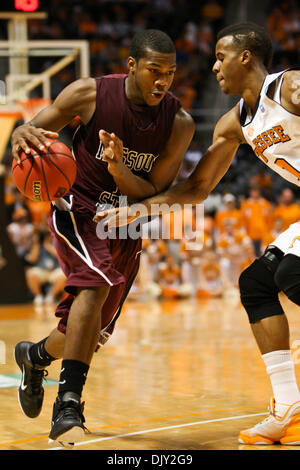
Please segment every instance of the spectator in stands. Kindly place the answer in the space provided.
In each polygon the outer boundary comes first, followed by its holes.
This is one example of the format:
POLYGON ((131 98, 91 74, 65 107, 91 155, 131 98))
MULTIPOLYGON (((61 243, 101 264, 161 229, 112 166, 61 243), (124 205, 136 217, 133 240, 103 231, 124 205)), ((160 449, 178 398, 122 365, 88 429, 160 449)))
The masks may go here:
POLYGON ((199 268, 199 279, 197 289, 197 298, 213 298, 222 297, 224 294, 226 289, 232 288, 232 285, 222 270, 220 264, 217 254, 211 250, 207 250, 203 255, 203 259, 199 268))
POLYGON ((271 173, 268 168, 263 167, 250 179, 249 184, 251 186, 256 186, 260 188, 263 196, 268 200, 272 199, 272 177, 271 173))
POLYGON ((297 65, 297 54, 299 50, 300 14, 299 9, 295 0, 283 0, 276 6, 272 8, 267 18, 267 23, 269 31, 274 40, 274 64, 279 66, 278 62, 281 63, 282 57, 288 58, 290 65, 297 65))
POLYGON ((6 204, 6 208, 7 222, 10 223, 13 221, 13 214, 19 209, 23 209, 26 213, 29 221, 31 221, 31 216, 30 211, 27 205, 27 200, 25 196, 17 189, 14 184, 8 189, 8 186, 6 186, 6 192, 5 196, 6 204))
POLYGON ((234 229, 242 230, 242 215, 241 210, 236 208, 236 197, 232 194, 228 193, 223 196, 223 206, 215 215, 215 220, 216 238, 218 239, 221 234, 225 232, 225 225, 228 220, 232 222, 234 229))
POLYGON ((238 279, 241 272, 241 266, 245 257, 244 253, 247 246, 252 244, 251 240, 245 232, 235 227, 235 221, 232 219, 227 219, 224 223, 224 229, 220 236, 216 245, 216 251, 220 260, 220 265, 225 276, 231 283, 234 287, 238 285, 238 279))
POLYGON ((192 289, 190 285, 185 285, 182 281, 181 268, 173 256, 168 256, 160 263, 158 273, 158 284, 161 289, 161 293, 162 297, 167 298, 171 298, 175 299, 189 297, 192 293, 192 289))
POLYGON ((214 28, 216 28, 219 21, 223 18, 224 14, 224 10, 221 4, 222 3, 215 0, 207 0, 201 9, 201 16, 202 16, 207 20, 211 22, 214 28))
POLYGON ((243 256, 242 261, 240 265, 239 271, 240 273, 245 269, 252 264, 256 257, 254 247, 252 243, 248 243, 243 246, 243 256))
POLYGON ((7 230, 10 237, 15 247, 17 255, 23 260, 24 264, 26 264, 25 256, 29 251, 31 247, 34 228, 33 224, 29 220, 28 212, 25 208, 22 207, 15 209, 12 215, 12 222, 7 226, 7 230))
POLYGON ((163 214, 161 218, 162 235, 163 239, 167 240, 168 254, 173 257, 178 263, 180 259, 180 242, 182 238, 183 230, 183 219, 181 210, 175 212, 171 212, 167 214, 163 214))
POLYGON ((278 203, 279 202, 278 206, 274 210, 272 215, 274 219, 281 219, 282 223, 282 231, 284 231, 293 223, 299 221, 300 217, 300 208, 299 204, 295 200, 295 196, 293 192, 290 188, 286 188, 281 192, 278 203))
POLYGON ((283 232, 283 221, 281 217, 276 217, 275 219, 273 215, 273 219, 272 226, 271 230, 265 233, 263 238, 262 240, 262 244, 261 249, 262 247, 262 252, 283 232))
POLYGON ((27 198, 26 201, 26 207, 28 208, 30 215, 31 221, 34 226, 34 227, 38 228, 42 231, 48 224, 48 217, 50 210, 50 203, 48 202, 38 201, 34 201, 27 198))
POLYGON ((157 240, 143 239, 143 252, 147 258, 147 264, 149 272, 149 278, 151 282, 158 282, 158 273, 159 265, 162 261, 168 254, 168 247, 166 242, 160 239, 157 240))
POLYGON ((271 213, 271 205, 269 201, 262 197, 260 187, 254 186, 249 189, 249 198, 244 200, 241 205, 241 209, 243 220, 243 224, 249 237, 251 239, 255 249, 256 256, 261 256, 261 246, 264 234, 270 231, 272 218, 271 213))
POLYGON ((128 299, 134 300, 145 301, 156 299, 161 295, 161 289, 157 281, 158 277, 157 273, 159 264, 162 258, 167 252, 167 248, 162 240, 155 240, 143 239, 143 250, 140 257, 140 267, 137 275, 128 295, 128 299))
POLYGON ((45 232, 40 232, 36 231, 33 236, 32 246, 26 257, 26 262, 32 266, 26 269, 26 278, 29 289, 31 290, 34 296, 34 305, 40 305, 44 302, 47 304, 52 304, 58 295, 63 291, 65 282, 65 277, 59 265, 55 249, 52 243, 51 235, 49 231, 45 232), (45 298, 43 295, 43 289, 46 285, 50 285, 45 298))
POLYGON ((199 281, 199 269, 201 262, 201 258, 205 250, 205 243, 203 239, 202 234, 199 234, 198 239, 196 235, 191 239, 183 239, 180 245, 181 263, 181 269, 182 283, 191 285, 193 294, 196 293, 199 281))

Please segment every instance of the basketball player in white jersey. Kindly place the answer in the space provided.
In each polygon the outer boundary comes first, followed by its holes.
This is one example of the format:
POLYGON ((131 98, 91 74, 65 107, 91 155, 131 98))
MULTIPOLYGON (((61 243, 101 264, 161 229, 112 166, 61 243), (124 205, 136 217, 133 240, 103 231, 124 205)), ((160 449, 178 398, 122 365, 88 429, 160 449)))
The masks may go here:
MULTIPOLYGON (((212 143, 189 178, 177 184, 165 192, 143 201, 146 211, 153 214, 153 204, 198 203, 206 199, 228 169, 240 144, 248 143, 258 158, 288 181, 300 186, 300 70, 291 70, 269 75, 268 70, 272 56, 272 41, 264 29, 250 22, 225 27, 218 35, 216 47, 216 61, 212 69, 224 94, 238 95, 242 98, 237 105, 219 119, 215 128, 212 143)), ((291 226, 267 247, 266 252, 241 274, 239 282, 242 304, 247 312, 252 329, 270 378, 273 394, 268 418, 255 426, 240 433, 239 442, 246 444, 271 444, 300 445, 300 397, 289 342, 289 325, 278 298, 279 291, 283 291, 291 301, 300 306, 300 221, 291 226)), ((100 214, 94 220, 99 221, 106 216, 105 224, 122 225, 135 219, 134 206, 121 208, 100 214)))

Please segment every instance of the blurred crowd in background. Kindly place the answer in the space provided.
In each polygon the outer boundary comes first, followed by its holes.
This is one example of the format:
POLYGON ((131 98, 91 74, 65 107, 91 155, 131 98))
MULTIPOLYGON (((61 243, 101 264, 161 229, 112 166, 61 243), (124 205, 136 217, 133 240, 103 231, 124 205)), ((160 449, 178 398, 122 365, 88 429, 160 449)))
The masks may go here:
MULTIPOLYGON (((239 274, 258 257, 273 240, 292 223, 300 220, 300 206, 292 189, 287 187, 280 192, 276 205, 266 198, 264 190, 272 180, 268 178, 259 182, 261 175, 255 175, 249 186, 249 197, 238 196, 228 192, 224 194, 215 193, 213 202, 218 208, 213 210, 208 199, 200 213, 200 220, 195 208, 186 209, 183 213, 179 211, 156 218, 143 226, 144 237, 140 271, 130 293, 130 298, 143 301, 152 298, 207 298, 228 295, 237 289, 239 274)), ((64 283, 64 276, 60 269, 52 243, 47 221, 51 203, 31 201, 16 190, 10 176, 7 175, 6 184, 7 230, 24 265, 27 282, 35 304, 40 305, 44 303, 51 304, 62 294, 64 283)))
MULTIPOLYGON (((255 259, 275 237, 292 223, 300 220, 299 189, 270 171, 254 155, 249 146, 242 145, 230 169, 204 204, 204 232, 199 234, 195 229, 195 211, 191 210, 188 216, 190 230, 187 236, 176 240, 176 226, 182 225, 182 217, 175 215, 165 221, 163 216, 151 222, 158 228, 171 223, 171 233, 169 239, 145 239, 140 272, 130 292, 130 297, 136 299, 158 298, 219 297, 237 288, 239 273, 255 259)), ((191 2, 183 0, 145 0, 122 2, 95 0, 53 0, 48 10, 48 19, 29 22, 30 39, 86 39, 90 42, 91 64, 91 75, 96 77, 106 74, 127 72, 126 61, 132 36, 141 29, 150 28, 162 29, 170 35, 176 44, 178 68, 172 90, 191 114, 200 109, 207 79, 214 61, 214 50, 217 31, 227 24, 225 20, 226 8, 230 1, 206 0, 191 2)), ((7 226, 8 232, 25 267, 28 286, 35 304, 52 303, 62 294, 64 281, 52 244, 47 222, 50 204, 30 201, 20 194, 12 182, 10 170, 10 150, 8 147, 6 159, 6 188, 7 226)), ((266 11, 266 26, 273 40, 274 48, 273 72, 298 65, 300 52, 300 11, 295 0, 271 1, 266 11)), ((204 152, 197 134, 186 155, 178 180, 188 176, 204 152)), ((66 86, 75 79, 74 70, 69 67, 55 76, 52 82, 52 99, 66 86)), ((31 74, 51 65, 50 58, 47 63, 36 61, 31 66, 31 74)), ((6 38, 3 27, 0 31, 1 38, 6 38)), ((71 135, 74 129, 70 128, 65 131, 71 135)))

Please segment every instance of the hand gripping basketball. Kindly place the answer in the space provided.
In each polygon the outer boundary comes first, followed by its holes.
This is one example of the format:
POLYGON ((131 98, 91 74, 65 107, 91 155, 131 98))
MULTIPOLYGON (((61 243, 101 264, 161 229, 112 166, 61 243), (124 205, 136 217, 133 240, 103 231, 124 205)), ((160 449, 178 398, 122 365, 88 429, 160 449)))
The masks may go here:
POLYGON ((52 140, 44 150, 40 149, 38 152, 33 148, 28 146, 29 152, 22 151, 20 155, 20 163, 13 159, 12 170, 12 177, 19 191, 32 200, 41 201, 53 201, 60 198, 68 192, 74 183, 77 171, 76 163, 71 151, 66 145, 58 140, 52 140))
POLYGON ((12 155, 17 162, 20 163, 20 152, 23 151, 27 154, 30 154, 31 150, 31 146, 41 151, 44 151, 50 143, 48 139, 58 139, 58 133, 35 127, 27 123, 16 128, 12 134, 11 138, 12 150, 12 155))

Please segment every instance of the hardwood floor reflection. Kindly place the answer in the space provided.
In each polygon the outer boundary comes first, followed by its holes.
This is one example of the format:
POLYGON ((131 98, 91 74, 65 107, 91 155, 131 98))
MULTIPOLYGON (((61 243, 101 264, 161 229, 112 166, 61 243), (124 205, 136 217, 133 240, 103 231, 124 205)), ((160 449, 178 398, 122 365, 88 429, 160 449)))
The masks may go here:
MULTIPOLYGON (((90 432, 75 450, 100 449, 198 450, 225 449, 255 450, 250 446, 240 446, 237 441, 238 430, 251 426, 266 416, 271 388, 246 316, 237 296, 222 300, 208 300, 170 301, 146 303, 127 301, 113 335, 105 347, 94 356, 84 392, 86 424, 90 432)), ((20 372, 13 358, 14 345, 21 340, 37 341, 45 337, 55 326, 54 307, 36 309, 31 305, 18 306, 0 306, 0 337, 5 363, 0 365, 0 383, 1 405, 0 410, 1 430, 0 450, 17 449, 48 449, 48 436, 53 405, 56 395, 60 361, 53 363, 49 369, 49 382, 45 384, 45 402, 40 416, 33 420, 26 417, 19 408, 17 397, 17 385, 20 372)), ((290 322, 294 359, 299 363, 300 318, 299 309, 284 298, 283 302, 290 322)), ((267 449, 285 450, 290 448, 285 446, 271 446, 267 449)), ((296 375, 300 379, 299 365, 296 364, 296 375)))

